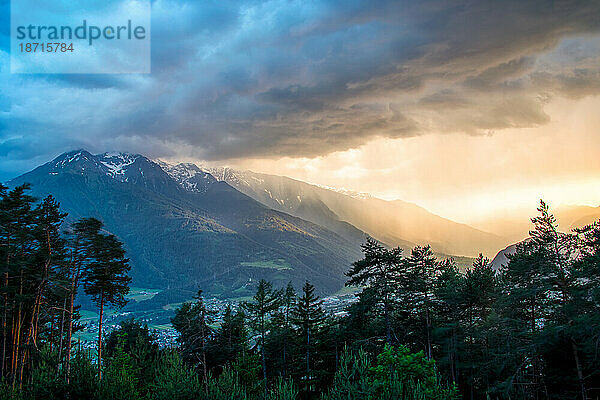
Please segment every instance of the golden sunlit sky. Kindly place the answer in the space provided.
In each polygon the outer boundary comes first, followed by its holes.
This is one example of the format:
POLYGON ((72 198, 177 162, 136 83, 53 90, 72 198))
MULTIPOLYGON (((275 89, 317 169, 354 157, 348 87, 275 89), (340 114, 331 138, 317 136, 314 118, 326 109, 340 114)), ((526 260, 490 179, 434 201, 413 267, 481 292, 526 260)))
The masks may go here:
POLYGON ((156 0, 152 1, 151 74, 10 74, 7 31, 0 31, 0 180, 10 179, 65 152, 82 147, 92 152, 123 151, 174 161, 194 161, 201 164, 224 165, 287 176, 312 183, 366 192, 381 198, 412 201, 440 215, 464 222, 534 209, 540 197, 555 205, 600 205, 600 3, 596 1, 385 1, 269 1, 211 2, 156 0))
POLYGON ((501 215, 512 212, 534 212, 541 197, 553 206, 568 205, 600 206, 600 99, 598 95, 576 100, 561 98, 554 99, 544 108, 551 121, 540 127, 508 129, 488 135, 447 134, 431 134, 405 139, 376 139, 359 148, 335 153, 323 157, 294 159, 288 158, 275 160, 261 159, 240 161, 238 166, 256 171, 284 175, 308 182, 366 192, 384 199, 400 199, 417 203, 435 213, 462 222, 472 222, 495 213, 501 215))

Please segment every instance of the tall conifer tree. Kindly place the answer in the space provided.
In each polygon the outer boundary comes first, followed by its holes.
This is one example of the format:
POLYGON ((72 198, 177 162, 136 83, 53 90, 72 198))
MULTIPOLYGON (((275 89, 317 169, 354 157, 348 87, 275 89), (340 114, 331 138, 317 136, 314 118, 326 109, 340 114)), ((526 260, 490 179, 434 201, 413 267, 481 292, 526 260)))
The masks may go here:
POLYGON ((125 296, 128 292, 131 279, 127 274, 130 268, 129 261, 125 256, 125 251, 122 244, 114 235, 101 233, 95 236, 92 246, 93 248, 93 261, 90 263, 86 274, 84 286, 86 294, 90 295, 96 303, 99 311, 98 334, 98 374, 101 379, 102 373, 102 328, 104 307, 109 304, 119 307, 125 306, 126 302, 125 296))
POLYGON ((269 320, 272 314, 280 307, 281 303, 282 291, 278 290, 273 290, 272 284, 262 279, 259 283, 255 294, 252 301, 243 303, 243 308, 245 309, 248 316, 251 328, 257 333, 259 340, 264 386, 266 398, 268 390, 267 383, 267 369, 265 349, 265 344, 269 320))

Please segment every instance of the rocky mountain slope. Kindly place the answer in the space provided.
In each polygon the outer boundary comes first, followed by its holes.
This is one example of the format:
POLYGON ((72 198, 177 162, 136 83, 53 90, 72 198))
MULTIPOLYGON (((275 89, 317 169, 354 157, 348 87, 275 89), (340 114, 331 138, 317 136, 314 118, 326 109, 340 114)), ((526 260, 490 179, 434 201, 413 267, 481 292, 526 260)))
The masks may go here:
POLYGON ((188 173, 183 171, 200 170, 209 173, 218 180, 226 182, 241 192, 269 207, 322 225, 348 239, 360 237, 362 231, 391 246, 400 246, 407 249, 411 248, 416 244, 430 244, 439 253, 475 257, 480 251, 491 257, 508 243, 507 239, 435 215, 414 204, 401 201, 386 201, 361 194, 341 192, 306 183, 285 177, 224 168, 199 168, 192 164, 180 164, 169 167, 175 179, 187 186, 188 173))
POLYGON ((67 153, 9 182, 11 187, 28 181, 36 196, 54 195, 72 220, 86 215, 103 219, 107 230, 118 236, 126 245, 132 264, 132 273, 135 285, 165 289, 161 294, 163 303, 180 301, 199 286, 211 294, 233 297, 250 294, 257 279, 266 278, 281 286, 291 281, 298 287, 308 278, 322 291, 331 292, 340 288, 345 280, 344 273, 360 255, 361 234, 357 233, 352 241, 314 223, 267 207, 207 173, 185 169, 189 175, 184 186, 163 170, 161 166, 141 155, 123 154, 91 154, 83 149, 67 153))

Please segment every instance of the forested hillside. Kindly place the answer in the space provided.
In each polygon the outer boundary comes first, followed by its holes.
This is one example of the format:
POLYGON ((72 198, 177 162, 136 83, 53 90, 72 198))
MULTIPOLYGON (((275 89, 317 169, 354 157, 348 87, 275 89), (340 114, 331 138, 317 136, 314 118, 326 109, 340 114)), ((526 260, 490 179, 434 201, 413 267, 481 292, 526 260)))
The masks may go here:
POLYGON ((138 321, 130 320, 103 337, 102 311, 108 306, 123 307, 130 283, 128 259, 120 239, 105 231, 100 220, 84 217, 70 224, 53 196, 38 200, 28 195, 28 185, 11 189, 0 187, 1 345, 1 398, 46 399, 378 399, 595 399, 600 395, 600 362, 597 351, 600 338, 600 221, 569 233, 559 232, 554 218, 542 201, 528 240, 518 245, 506 263, 496 274, 487 258, 480 256, 466 272, 460 272, 452 259, 437 259, 429 246, 418 246, 406 253, 400 248, 387 248, 369 238, 362 246, 362 256, 347 266, 347 285, 360 287, 358 301, 347 306, 343 313, 327 313, 308 275, 301 286, 278 289, 264 279, 253 285, 253 297, 215 312, 206 308, 202 291, 177 309, 171 325, 179 332, 176 347, 159 346, 154 333, 138 321), (92 350, 83 350, 74 339, 80 317, 75 299, 80 291, 91 296, 99 312, 97 344, 92 350))

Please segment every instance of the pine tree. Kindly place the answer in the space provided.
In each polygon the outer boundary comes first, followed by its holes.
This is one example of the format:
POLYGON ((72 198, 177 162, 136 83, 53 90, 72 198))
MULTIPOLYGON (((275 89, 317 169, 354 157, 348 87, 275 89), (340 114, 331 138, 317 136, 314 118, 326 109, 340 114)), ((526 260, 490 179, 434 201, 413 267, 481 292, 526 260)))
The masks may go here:
POLYGON ((548 211, 547 206, 542 202, 539 210, 541 215, 533 220, 535 227, 532 237, 548 264, 547 281, 550 288, 547 301, 549 313, 538 338, 538 348, 544 360, 545 374, 555 376, 549 383, 550 390, 568 393, 566 397, 571 397, 578 393, 580 398, 585 399, 590 398, 590 389, 596 386, 593 377, 599 375, 600 363, 595 356, 590 358, 591 348, 597 348, 597 339, 600 335, 599 322, 600 303, 597 294, 600 283, 598 256, 600 232, 598 223, 576 230, 574 234, 559 233, 553 217, 548 211))
POLYGON ((176 312, 175 316, 171 320, 173 326, 179 333, 178 341, 181 346, 181 352, 184 359, 193 364, 197 369, 199 366, 206 386, 208 381, 208 376, 207 353, 209 340, 213 330, 210 326, 214 321, 214 312, 208 310, 205 305, 202 290, 198 290, 193 302, 184 303, 176 312))
MULTIPOLYGON (((562 288, 569 286, 568 280, 569 258, 563 251, 570 252, 566 247, 562 251, 564 234, 558 232, 555 219, 549 212, 548 206, 541 200, 538 210, 540 215, 532 219, 534 226, 529 239, 517 245, 515 253, 509 256, 509 262, 502 271, 501 280, 501 292, 497 305, 507 330, 512 337, 510 342, 511 348, 504 352, 507 358, 501 363, 508 366, 503 384, 507 392, 518 389, 528 396, 537 397, 548 390, 544 379, 544 363, 539 345, 544 335, 543 331, 556 316, 555 311, 558 304, 563 300, 562 288)), ((572 242, 570 237, 566 242, 572 242)))
POLYGON ((392 308, 394 301, 394 295, 397 289, 397 284, 401 278, 402 258, 402 251, 399 247, 388 251, 380 244, 372 238, 368 238, 365 244, 362 245, 362 250, 364 254, 364 258, 353 263, 351 270, 346 275, 350 278, 345 286, 363 286, 368 285, 371 290, 376 296, 380 305, 382 303, 385 322, 386 342, 390 345, 392 340, 391 325, 391 318, 392 308))
POLYGON ((24 269, 23 285, 28 289, 24 290, 29 294, 23 297, 29 299, 22 315, 27 316, 27 321, 23 329, 24 342, 19 363, 19 383, 23 380, 24 369, 32 350, 37 344, 40 332, 45 326, 49 314, 42 306, 53 298, 53 291, 63 286, 64 280, 61 274, 61 267, 65 260, 65 241, 60 235, 60 227, 66 215, 60 211, 58 203, 52 196, 48 196, 35 207, 32 213, 33 221, 30 240, 32 247, 31 258, 24 269))
MULTIPOLYGON (((66 354, 65 358, 67 383, 69 381, 72 344, 73 327, 75 316, 75 301, 82 278, 90 267, 90 263, 94 260, 95 255, 94 253, 96 241, 100 234, 102 227, 102 222, 94 218, 82 218, 73 224, 70 240, 70 257, 67 264, 70 280, 69 285, 68 308, 63 307, 63 322, 65 312, 67 317, 67 323, 66 354)), ((59 351, 63 351, 61 345, 59 351)))
POLYGON ((327 394, 323 396, 323 400, 360 400, 373 398, 374 392, 373 382, 370 378, 370 373, 371 365, 368 354, 362 349, 355 354, 351 353, 348 348, 344 348, 340 358, 339 366, 336 370, 332 384, 327 394))
POLYGON ((86 273, 84 285, 85 293, 91 296, 98 306, 99 312, 98 335, 98 373, 100 380, 102 376, 102 332, 103 314, 105 305, 110 304, 119 307, 123 307, 126 303, 125 295, 128 293, 131 279, 127 274, 130 268, 122 243, 113 235, 101 233, 95 236, 92 244, 93 258, 88 267, 86 273))
POLYGON ((66 214, 60 212, 58 203, 50 195, 36 205, 36 199, 26 193, 31 188, 25 184, 8 191, 4 186, 0 186, 0 269, 4 280, 0 290, 2 294, 2 358, 1 373, 11 381, 13 386, 23 382, 25 370, 31 363, 32 352, 37 351, 39 339, 46 334, 46 323, 54 319, 53 306, 62 283, 61 267, 64 261, 64 240, 60 237, 59 230, 66 214))
POLYGON ((296 299, 296 293, 291 283, 288 283, 283 298, 283 320, 284 338, 283 347, 283 378, 286 379, 288 374, 289 340, 291 332, 291 314, 292 308, 295 303, 296 299))
POLYGON ((7 330, 8 322, 8 284, 10 260, 12 251, 11 244, 11 238, 15 229, 14 222, 11 221, 13 216, 7 193, 8 188, 0 183, 0 244, 0 260, 2 267, 1 273, 3 278, 2 293, 3 298, 2 317, 2 343, 0 373, 0 377, 4 378, 5 374, 6 356, 8 334, 7 330))
POLYGON ((157 335, 146 326, 132 318, 131 319, 120 322, 119 328, 112 331, 106 338, 103 350, 105 360, 111 360, 118 356, 119 351, 121 351, 130 357, 130 364, 137 383, 137 390, 141 397, 145 398, 149 396, 149 391, 156 376, 160 361, 161 355, 157 340, 157 335))
POLYGON ((582 398, 591 398, 600 396, 600 390, 597 386, 589 383, 596 382, 600 379, 600 361, 597 355, 598 338, 600 338, 600 221, 576 230, 580 244, 578 249, 581 255, 573 264, 571 272, 572 278, 571 295, 570 300, 561 311, 561 315, 570 317, 566 321, 575 363, 577 368, 577 374, 582 398), (590 387, 596 386, 592 393, 590 387))
POLYGON ((31 188, 27 183, 7 192, 3 186, 0 207, 1 228, 0 235, 2 253, 1 256, 3 280, 2 294, 4 298, 2 323, 3 327, 2 352, 2 369, 4 376, 10 376, 14 385, 17 379, 17 363, 21 341, 22 312, 24 289, 23 281, 24 277, 24 271, 30 255, 33 218, 32 209, 35 199, 25 193, 31 188))
MULTIPOLYGON (((67 352, 67 362, 55 368, 57 378, 69 368, 72 329, 67 330, 67 343, 65 343, 65 323, 72 327, 75 292, 72 288, 73 257, 72 242, 60 232, 66 214, 60 211, 60 204, 50 195, 39 202, 26 192, 31 189, 26 183, 9 191, 0 184, 0 270, 3 280, 0 286, 2 331, 0 375, 14 387, 21 387, 22 383, 31 380, 32 367, 47 349, 51 355, 57 350, 59 363, 63 362, 63 354, 67 352)), ((90 259, 94 260, 85 270, 86 281, 90 293, 98 294, 97 289, 106 294, 100 303, 122 303, 129 279, 125 274, 129 268, 121 244, 112 235, 102 235, 97 233, 92 238, 90 259)))
POLYGON ((293 364, 295 355, 293 346, 294 340, 294 333, 291 321, 292 310, 296 303, 297 297, 294 289, 290 282, 282 294, 281 303, 279 309, 274 312, 269 323, 269 333, 266 345, 267 353, 273 355, 268 366, 268 367, 280 372, 283 379, 287 379, 290 375, 291 369, 291 365, 293 364))
POLYGON ((488 384, 482 381, 491 373, 490 368, 492 356, 488 348, 489 341, 485 337, 483 327, 490 314, 493 312, 495 303, 497 299, 497 279, 489 259, 480 254, 473 263, 471 268, 466 271, 462 283, 458 289, 458 295, 462 312, 461 321, 465 331, 464 364, 468 378, 466 382, 469 387, 471 398, 474 398, 476 390, 485 393, 488 384))
POLYGON ((223 314, 223 318, 221 324, 214 334, 209 346, 214 364, 218 366, 231 366, 241 352, 248 351, 248 340, 246 331, 244 314, 241 310, 234 314, 232 307, 228 304, 223 314))
POLYGON ((282 291, 278 290, 273 290, 272 284, 263 279, 259 283, 252 302, 244 302, 242 305, 248 316, 251 328, 257 333, 259 340, 264 383, 265 397, 267 396, 268 391, 267 368, 265 350, 265 345, 269 319, 274 312, 278 309, 281 303, 282 291))
POLYGON ((460 376, 460 353, 462 344, 461 313, 463 304, 460 294, 460 289, 465 277, 459 271, 453 259, 448 259, 440 262, 440 272, 435 282, 434 293, 434 312, 436 316, 437 324, 436 328, 432 332, 433 339, 439 345, 440 349, 436 356, 436 360, 441 369, 445 368, 449 371, 450 379, 453 383, 457 383, 460 376))
POLYGON ((402 302, 408 307, 411 313, 421 316, 424 321, 423 326, 425 341, 425 354, 428 359, 433 359, 433 353, 432 331, 433 327, 434 291, 436 281, 439 274, 441 265, 433 254, 430 246, 417 246, 412 251, 410 257, 404 259, 404 265, 403 278, 399 285, 402 288, 400 297, 402 302))
POLYGON ((302 287, 302 293, 295 306, 292 310, 292 323, 296 326, 296 330, 304 349, 304 359, 305 367, 303 380, 304 382, 304 391, 310 393, 314 392, 315 388, 313 384, 314 378, 311 369, 311 351, 316 347, 316 339, 322 324, 325 319, 325 313, 322 306, 323 302, 315 293, 315 287, 306 281, 302 287))
POLYGON ((203 391, 197 375, 195 371, 185 365, 177 352, 173 351, 163 352, 160 358, 155 378, 152 382, 150 387, 153 400, 195 400, 201 398, 203 391))

